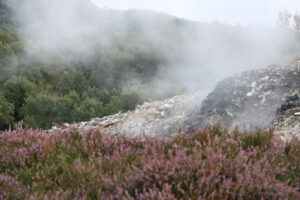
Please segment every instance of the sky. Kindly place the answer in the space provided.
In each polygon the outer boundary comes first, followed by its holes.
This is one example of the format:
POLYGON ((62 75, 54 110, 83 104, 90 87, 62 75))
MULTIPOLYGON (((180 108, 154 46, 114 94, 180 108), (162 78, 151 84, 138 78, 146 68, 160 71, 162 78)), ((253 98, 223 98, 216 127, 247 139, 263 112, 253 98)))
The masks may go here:
POLYGON ((222 23, 227 23, 237 25, 255 25, 272 26, 276 24, 278 13, 287 10, 291 11, 293 13, 300 10, 300 0, 90 0, 99 7, 122 9, 147 9, 166 13, 191 20, 203 22, 209 22, 218 21, 222 23))

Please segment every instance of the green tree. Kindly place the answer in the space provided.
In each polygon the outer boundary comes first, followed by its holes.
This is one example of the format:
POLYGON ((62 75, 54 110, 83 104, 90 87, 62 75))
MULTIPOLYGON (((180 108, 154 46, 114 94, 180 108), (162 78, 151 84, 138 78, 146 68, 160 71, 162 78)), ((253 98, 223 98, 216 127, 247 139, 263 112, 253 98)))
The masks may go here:
POLYGON ((84 91, 83 96, 84 99, 89 98, 95 98, 102 101, 104 105, 105 104, 108 104, 110 100, 113 95, 116 95, 116 92, 108 89, 106 88, 101 88, 101 89, 94 87, 89 87, 84 91))
POLYGON ((21 109, 22 116, 24 116, 24 123, 29 126, 35 128, 40 128, 49 129, 54 121, 55 121, 55 100, 51 97, 46 95, 40 94, 42 95, 34 96, 30 96, 30 97, 26 99, 26 101, 24 105, 21 109))
POLYGON ((11 75, 11 73, 15 71, 16 70, 16 66, 18 62, 17 53, 20 51, 21 47, 20 43, 16 37, 12 34, 7 32, 4 32, 0 31, 0 82, 1 82, 11 75))
POLYGON ((78 114, 76 109, 80 104, 81 100, 79 96, 75 91, 71 91, 69 94, 59 98, 56 103, 56 109, 55 114, 56 112, 55 122, 59 124, 66 122, 74 122, 78 121, 80 116, 78 114))
POLYGON ((122 107, 123 109, 123 103, 120 97, 116 96, 112 96, 111 101, 110 99, 109 105, 108 103, 105 107, 105 115, 108 115, 113 114, 119 112, 123 110, 122 107))
POLYGON ((140 104, 140 99, 138 95, 139 94, 134 93, 132 94, 127 94, 121 95, 122 107, 122 109, 123 111, 132 110, 136 107, 136 104, 137 106, 139 102, 140 104))
POLYGON ((14 106, 14 115, 15 121, 20 121, 22 118, 20 111, 21 107, 24 105, 26 98, 27 98, 36 91, 35 89, 35 85, 27 80, 27 78, 20 76, 14 76, 5 82, 3 89, 3 93, 7 101, 13 104, 14 106))
POLYGON ((79 94, 81 95, 83 92, 88 86, 88 82, 82 72, 77 71, 73 71, 68 73, 66 72, 65 72, 57 86, 59 94, 61 95, 65 95, 69 93, 71 91, 75 91, 79 94))
POLYGON ((94 117, 102 117, 104 113, 103 103, 99 100, 95 98, 88 98, 84 100, 83 100, 77 109, 76 108, 79 118, 80 121, 85 121, 90 119, 94 117))
POLYGON ((8 102, 7 102, 3 95, 0 94, 0 129, 3 129, 8 127, 14 120, 13 114, 14 110, 14 105, 8 102))
POLYGON ((0 0, 0 28, 6 30, 4 29, 11 28, 9 29, 14 28, 14 25, 11 11, 10 10, 7 6, 5 0, 0 0))

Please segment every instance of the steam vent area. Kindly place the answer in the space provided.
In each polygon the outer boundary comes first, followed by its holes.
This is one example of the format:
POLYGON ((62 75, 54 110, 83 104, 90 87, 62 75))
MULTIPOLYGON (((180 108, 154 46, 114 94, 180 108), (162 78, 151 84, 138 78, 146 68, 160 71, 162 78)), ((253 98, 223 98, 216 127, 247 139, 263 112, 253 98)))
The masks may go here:
POLYGON ((91 128, 99 128, 105 132, 116 135, 121 134, 137 135, 141 134, 165 136, 166 135, 192 132, 196 129, 203 128, 208 125, 219 125, 231 129, 238 127, 241 129, 250 129, 254 127, 269 128, 273 128, 276 134, 285 139, 289 139, 295 136, 300 137, 300 59, 297 59, 290 63, 285 65, 274 64, 268 67, 250 71, 247 71, 225 79, 219 82, 213 91, 208 94, 205 92, 198 92, 193 94, 177 96, 162 101, 146 102, 142 105, 137 106, 135 110, 117 114, 101 118, 94 118, 89 121, 71 125, 66 123, 61 127, 53 126, 50 132, 71 127, 76 127, 82 130, 87 130, 91 128))

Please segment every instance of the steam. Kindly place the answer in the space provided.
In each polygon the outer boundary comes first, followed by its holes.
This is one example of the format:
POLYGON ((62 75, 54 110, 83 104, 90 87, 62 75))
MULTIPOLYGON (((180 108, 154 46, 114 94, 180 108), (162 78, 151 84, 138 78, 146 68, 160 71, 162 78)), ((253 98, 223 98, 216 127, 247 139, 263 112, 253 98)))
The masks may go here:
POLYGON ((92 33, 97 33, 101 22, 98 22, 93 19, 97 19, 96 12, 88 12, 97 10, 91 4, 87 4, 85 0, 42 0, 44 1, 36 0, 26 0, 22 1, 12 0, 8 2, 9 6, 15 10, 17 14, 17 20, 19 23, 19 35, 23 40, 25 42, 27 53, 32 54, 41 54, 39 53, 47 54, 58 55, 65 51, 73 51, 73 53, 81 53, 89 51, 91 52, 93 46, 91 42, 91 37, 96 35, 92 33))
POLYGON ((231 75, 245 71, 265 67, 272 64, 278 63, 285 63, 300 55, 299 38, 294 31, 285 29, 278 27, 268 28, 253 26, 244 27, 240 26, 231 27, 220 24, 214 24, 212 25, 200 25, 197 37, 188 39, 189 43, 186 47, 187 54, 180 64, 176 66, 166 73, 175 79, 179 80, 188 87, 192 91, 200 88, 210 88, 214 87, 216 82, 231 75), (187 77, 184 79, 181 77, 187 77))
MULTIPOLYGON (((209 90, 213 88, 217 82, 223 78, 246 70, 253 69, 279 62, 285 62, 299 55, 300 50, 299 39, 296 32, 278 27, 267 28, 255 26, 233 26, 216 23, 210 24, 182 21, 177 21, 172 17, 148 11, 122 11, 99 9, 87 0, 7 0, 10 7, 16 11, 19 24, 19 35, 25 43, 27 53, 34 56, 47 58, 58 56, 65 58, 70 56, 88 61, 96 56, 108 56, 110 52, 125 46, 125 51, 131 48, 131 43, 138 43, 142 47, 141 51, 146 54, 156 53, 163 56, 166 60, 157 73, 157 77, 153 79, 153 87, 148 89, 149 93, 163 93, 170 90, 175 83, 188 91, 209 90), (178 27, 174 29, 174 23, 179 23, 178 27), (171 34, 164 35, 167 31, 171 34), (161 84, 165 87, 157 87, 161 84)), ((139 81, 132 73, 131 81, 139 81)))

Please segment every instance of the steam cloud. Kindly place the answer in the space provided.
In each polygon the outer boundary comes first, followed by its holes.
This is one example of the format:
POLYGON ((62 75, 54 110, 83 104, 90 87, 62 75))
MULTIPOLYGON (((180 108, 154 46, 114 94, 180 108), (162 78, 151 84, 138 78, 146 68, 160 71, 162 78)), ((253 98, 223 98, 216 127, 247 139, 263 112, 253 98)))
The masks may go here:
MULTIPOLYGON (((174 38, 172 38, 174 27, 174 18, 167 16, 147 11, 135 12, 128 11, 124 12, 104 9, 99 9, 87 0, 9 0, 8 3, 12 9, 16 10, 18 14, 17 18, 20 24, 18 35, 25 41, 27 53, 37 56, 59 56, 64 57, 66 53, 75 55, 79 55, 87 60, 98 54, 102 56, 121 43, 139 42, 143 44, 144 52, 156 52, 163 52, 165 57, 169 59, 161 68, 153 85, 161 84, 162 81, 179 84, 191 91, 212 89, 219 80, 225 77, 239 72, 264 66, 277 62, 285 62, 299 55, 299 39, 295 32, 278 27, 269 28, 250 26, 252 27, 233 26, 216 23, 208 24, 193 22, 181 25, 182 29, 175 29, 174 38), (171 33, 167 36, 162 35, 163 30, 168 31, 169 28, 171 33), (144 37, 130 35, 133 30, 144 37), (176 60, 176 55, 180 55, 176 60)), ((165 91, 170 87, 166 84, 165 91)))

